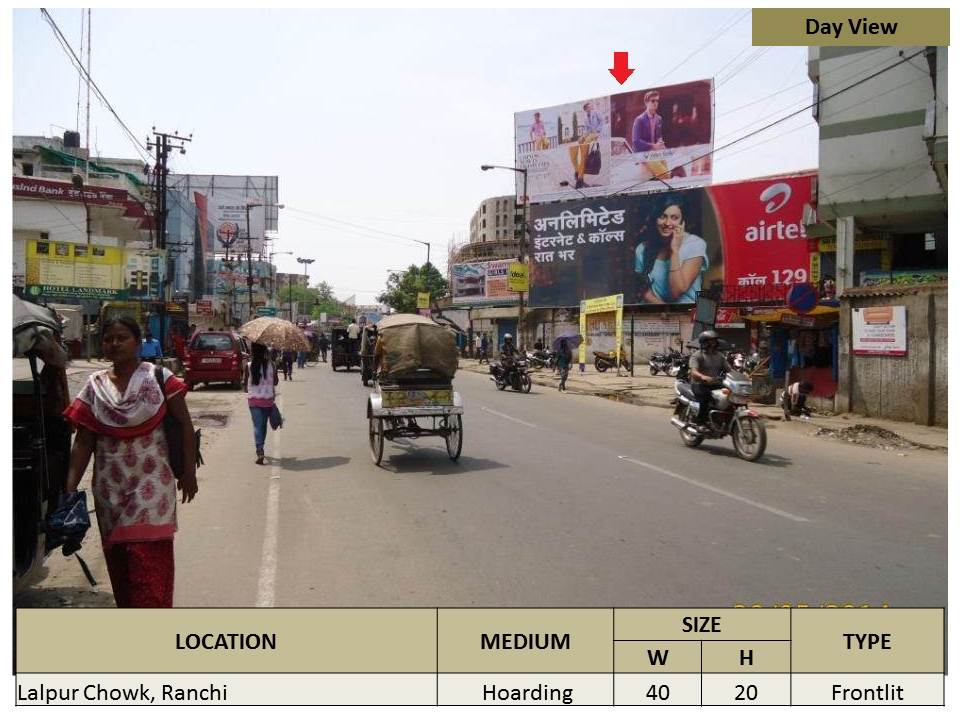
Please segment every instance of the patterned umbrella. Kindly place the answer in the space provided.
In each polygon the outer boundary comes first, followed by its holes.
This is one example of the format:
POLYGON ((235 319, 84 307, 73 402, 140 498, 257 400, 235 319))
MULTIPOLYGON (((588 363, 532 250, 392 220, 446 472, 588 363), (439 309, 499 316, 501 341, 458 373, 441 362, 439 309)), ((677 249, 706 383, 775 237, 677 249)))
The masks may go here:
POLYGON ((240 333, 252 342, 268 345, 281 350, 300 350, 310 352, 310 346, 302 330, 289 321, 277 318, 264 316, 250 321, 241 326, 240 333))

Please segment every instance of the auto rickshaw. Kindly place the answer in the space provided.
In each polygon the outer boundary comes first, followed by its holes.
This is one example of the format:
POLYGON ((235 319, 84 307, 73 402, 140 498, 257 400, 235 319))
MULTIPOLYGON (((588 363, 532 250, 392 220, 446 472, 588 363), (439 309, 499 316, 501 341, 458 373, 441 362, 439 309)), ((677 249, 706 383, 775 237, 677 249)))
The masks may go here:
POLYGON ((334 328, 331 332, 331 367, 333 371, 337 371, 338 367, 343 367, 348 371, 353 367, 361 367, 359 348, 355 346, 348 336, 346 328, 334 328))
POLYGON ((60 321, 53 309, 13 296, 13 341, 15 358, 27 359, 27 364, 14 362, 13 397, 13 560, 15 593, 27 586, 51 549, 47 547, 44 529, 46 518, 54 509, 65 488, 69 464, 72 428, 62 414, 70 399, 65 369, 69 353, 62 344, 60 321))

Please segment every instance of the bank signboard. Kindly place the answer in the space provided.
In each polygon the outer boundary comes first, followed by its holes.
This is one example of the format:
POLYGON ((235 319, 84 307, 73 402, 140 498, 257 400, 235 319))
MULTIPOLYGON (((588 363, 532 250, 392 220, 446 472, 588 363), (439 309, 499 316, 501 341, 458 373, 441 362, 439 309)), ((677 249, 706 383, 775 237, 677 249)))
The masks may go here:
MULTIPOLYGON (((713 80, 700 80, 681 84, 658 86, 519 112, 514 115, 516 166, 526 169, 527 194, 533 203, 608 195, 623 192, 645 192, 662 189, 664 181, 675 187, 695 187, 711 181, 714 111, 713 80)), ((523 176, 517 174, 517 198, 523 200, 523 176)))
POLYGON ((582 299, 623 293, 625 305, 694 305, 697 293, 716 280, 743 300, 772 296, 783 297, 791 285, 809 280, 810 253, 802 220, 803 205, 811 199, 813 174, 807 173, 637 196, 620 196, 531 206, 530 307, 576 307, 582 299))

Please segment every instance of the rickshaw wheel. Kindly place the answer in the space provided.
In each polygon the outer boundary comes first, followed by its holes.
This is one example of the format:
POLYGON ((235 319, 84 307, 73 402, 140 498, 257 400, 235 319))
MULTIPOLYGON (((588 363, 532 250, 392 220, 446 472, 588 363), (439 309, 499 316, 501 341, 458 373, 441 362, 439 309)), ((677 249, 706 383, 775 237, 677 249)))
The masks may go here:
POLYGON ((383 419, 371 417, 369 420, 369 435, 371 454, 373 460, 378 467, 381 464, 384 446, 384 436, 383 419))
POLYGON ((448 425, 449 431, 445 438, 446 445, 449 457, 452 461, 456 461, 459 457, 462 451, 463 429, 462 416, 458 415, 453 415, 448 417, 448 425))

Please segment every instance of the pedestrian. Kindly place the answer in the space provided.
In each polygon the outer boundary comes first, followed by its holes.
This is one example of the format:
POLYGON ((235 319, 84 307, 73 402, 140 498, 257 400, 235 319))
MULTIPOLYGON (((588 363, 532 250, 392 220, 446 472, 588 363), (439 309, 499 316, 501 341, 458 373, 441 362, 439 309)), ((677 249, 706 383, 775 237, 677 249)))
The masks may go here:
POLYGON ((281 365, 284 378, 286 381, 292 380, 293 365, 295 354, 293 350, 283 350, 281 357, 281 365))
POLYGON ((559 392, 566 393, 566 382, 569 374, 570 366, 572 362, 572 355, 567 338, 562 338, 560 344, 556 360, 556 366, 560 376, 560 380, 558 388, 559 392))
POLYGON ((489 339, 487 333, 483 333, 481 340, 481 348, 479 364, 485 363, 489 364, 489 339))
POLYGON ((475 354, 476 358, 480 359, 482 340, 482 333, 479 332, 474 335, 473 342, 475 354))
POLYGON ((358 351, 359 345, 358 341, 360 330, 354 318, 348 326, 347 331, 347 336, 349 340, 349 353, 355 353, 358 351))
POLYGON ((197 494, 195 434, 185 399, 186 385, 167 368, 160 369, 163 387, 158 383, 155 366, 138 358, 141 328, 132 317, 118 317, 105 321, 102 344, 105 356, 113 367, 93 373, 64 414, 78 429, 71 453, 65 491, 76 492, 92 455, 94 459, 92 490, 102 545, 117 607, 172 607, 174 588, 174 533, 177 527, 176 512, 178 490, 182 492, 182 502, 190 502, 197 494), (174 478, 169 459, 169 448, 162 421, 168 412, 179 421, 183 443, 183 477, 174 478))
POLYGON ((264 447, 269 417, 275 402, 278 379, 275 362, 271 360, 265 345, 253 342, 251 349, 251 359, 248 363, 244 375, 244 387, 253 424, 256 453, 256 464, 264 465, 264 447))
MULTIPOLYGON (((163 358, 163 354, 162 347, 159 341, 153 336, 151 331, 147 329, 144 338, 140 341, 139 354, 139 359, 153 363, 156 363, 163 358)), ((139 338, 139 325, 137 337, 139 338)))
POLYGON ((301 369, 305 367, 306 359, 306 352, 302 350, 297 350, 297 367, 301 369))
POLYGON ((327 362, 327 353, 329 346, 329 340, 323 331, 321 331, 318 340, 318 346, 322 362, 325 363, 327 362))

